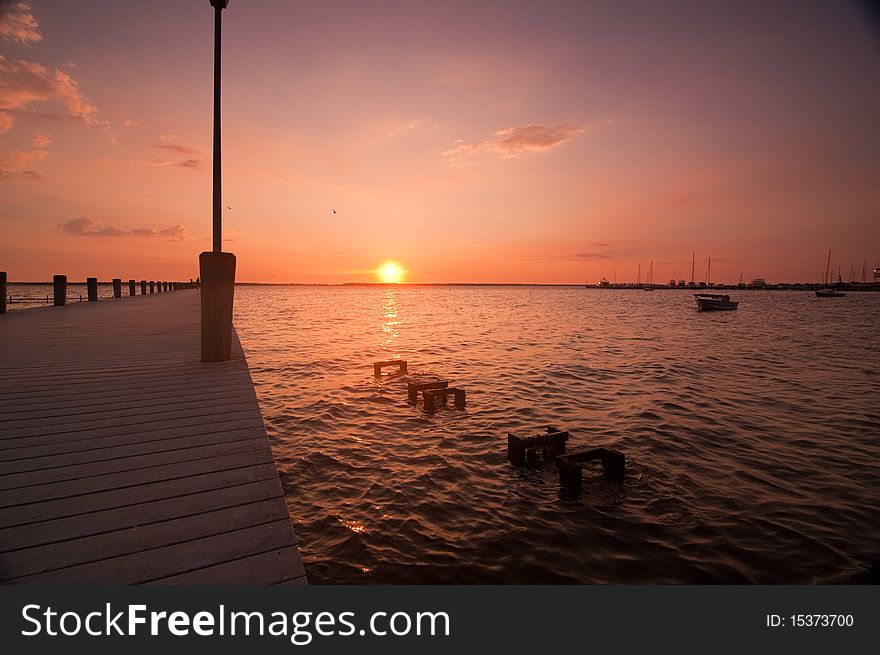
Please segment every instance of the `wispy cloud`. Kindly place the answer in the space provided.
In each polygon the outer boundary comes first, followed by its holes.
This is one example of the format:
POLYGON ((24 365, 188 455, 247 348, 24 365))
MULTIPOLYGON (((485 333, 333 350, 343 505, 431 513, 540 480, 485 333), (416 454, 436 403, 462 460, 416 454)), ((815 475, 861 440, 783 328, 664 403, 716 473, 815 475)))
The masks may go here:
POLYGON ((448 156, 459 157, 467 157, 480 152, 494 152, 506 158, 519 156, 525 153, 550 150, 570 141, 587 130, 583 126, 568 123, 552 126, 546 126, 530 124, 502 129, 495 132, 493 138, 474 143, 460 143, 443 154, 448 156))
POLYGON ((0 0, 0 38, 28 45, 41 40, 43 38, 37 21, 32 14, 30 6, 23 2, 5 2, 0 0))
POLYGON ((192 159, 178 160, 161 157, 154 157, 150 158, 145 158, 128 160, 115 158, 103 158, 99 160, 101 164, 110 165, 136 166, 153 167, 177 167, 191 169, 201 169, 203 163, 198 159, 192 159))
POLYGON ((155 144, 156 148, 162 149, 180 154, 191 155, 202 154, 202 150, 183 145, 167 143, 155 144))
POLYGON ((47 151, 39 149, 37 150, 18 150, 0 153, 0 179, 21 179, 33 181, 41 181, 45 179, 43 175, 34 170, 34 165, 48 155, 47 151))
POLYGON ((5 127, 4 131, 13 127, 13 113, 32 108, 35 104, 42 103, 61 105, 65 111, 41 113, 43 117, 78 120, 87 125, 95 124, 96 107, 80 90, 76 82, 66 73, 60 70, 51 71, 41 64, 24 60, 11 60, 0 54, 0 128, 5 127))
POLYGON ((148 227, 143 227, 127 230, 109 225, 105 225, 87 216, 81 216, 59 224, 58 228, 68 235, 92 237, 103 237, 107 238, 120 237, 145 238, 162 238, 172 241, 181 241, 189 238, 189 233, 186 227, 179 224, 163 229, 148 227))

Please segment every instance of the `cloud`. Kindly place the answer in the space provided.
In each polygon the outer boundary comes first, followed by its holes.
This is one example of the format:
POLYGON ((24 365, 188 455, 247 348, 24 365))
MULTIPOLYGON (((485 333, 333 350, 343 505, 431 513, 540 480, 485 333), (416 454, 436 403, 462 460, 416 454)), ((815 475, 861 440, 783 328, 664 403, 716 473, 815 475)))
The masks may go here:
POLYGON ((41 132, 37 132, 33 138, 33 143, 37 148, 44 149, 52 143, 51 139, 45 134, 41 132))
POLYGON ((192 169, 201 169, 202 163, 200 159, 195 159, 177 160, 161 157, 153 157, 130 160, 111 158, 103 158, 98 161, 101 163, 107 165, 142 166, 147 167, 178 167, 192 169))
POLYGON ((571 140, 585 132, 585 127, 569 123, 552 126, 546 126, 530 124, 522 126, 516 126, 496 131, 493 138, 475 143, 462 143, 444 153, 448 156, 467 157, 482 151, 494 152, 506 158, 515 157, 525 153, 550 150, 571 140))
POLYGON ((0 153, 0 179, 22 179, 34 181, 42 181, 45 176, 33 170, 34 165, 48 155, 47 151, 43 150, 18 150, 0 153))
POLYGON ((175 153, 187 155, 193 155, 202 153, 201 150, 182 145, 165 143, 160 144, 156 144, 156 148, 167 150, 175 153))
POLYGON ((39 24, 31 13, 31 7, 25 2, 10 3, 0 1, 0 38, 28 45, 41 40, 43 38, 39 30, 39 24))
POLYGON ((66 112, 62 113, 41 113, 42 117, 79 120, 87 125, 95 124, 96 106, 80 91, 76 82, 66 73, 60 70, 51 71, 41 64, 24 60, 11 60, 0 54, 0 112, 4 117, 0 122, 7 130, 11 126, 12 114, 27 109, 38 103, 52 103, 63 106, 66 112))
POLYGON ((172 241, 181 241, 189 238, 189 233, 186 227, 179 224, 160 230, 150 227, 144 227, 127 230, 108 225, 104 225, 87 216, 81 216, 59 224, 61 231, 69 235, 93 237, 123 237, 146 238, 162 238, 172 241))
POLYGON ((0 111, 0 135, 13 127, 14 121, 13 117, 9 114, 5 112, 0 111))

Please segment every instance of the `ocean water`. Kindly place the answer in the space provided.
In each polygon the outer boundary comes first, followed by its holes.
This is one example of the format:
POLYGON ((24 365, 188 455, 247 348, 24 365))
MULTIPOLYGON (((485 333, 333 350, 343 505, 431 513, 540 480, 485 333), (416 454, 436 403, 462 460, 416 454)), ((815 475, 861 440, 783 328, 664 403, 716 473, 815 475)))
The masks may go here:
POLYGON ((841 299, 821 299, 808 292, 738 291, 739 311, 698 313, 691 293, 675 290, 635 291, 556 287, 377 286, 367 287, 241 287, 236 288, 235 324, 245 348, 309 578, 314 583, 832 583, 867 581, 865 566, 880 553, 880 294, 852 293, 841 299), (626 452, 627 470, 622 482, 590 470, 578 495, 562 490, 552 461, 522 471, 506 460, 506 434, 535 434, 550 424, 570 431, 569 451, 606 445, 626 452), (432 415, 406 403, 406 376, 373 376, 372 361, 400 357, 409 362, 409 377, 438 376, 468 391, 466 409, 442 408, 432 415))
MULTIPOLYGON (((865 564, 880 557, 880 293, 851 293, 840 299, 820 299, 808 292, 734 291, 739 311, 698 313, 690 292, 675 290, 649 292, 558 287, 425 286, 275 287, 238 286, 234 320, 247 355, 309 579, 313 583, 836 583, 868 581, 865 564), (626 452, 628 472, 620 481, 590 470, 578 495, 562 490, 552 461, 527 470, 511 467, 506 458, 507 433, 536 434, 549 424, 570 431, 569 451, 606 445, 626 452), (442 407, 432 415, 406 403, 406 380, 438 376, 468 391, 467 408, 442 407), (372 361, 399 357, 409 361, 409 375, 373 376, 372 361)), ((44 296, 52 290, 10 285, 10 294, 44 296)), ((74 303, 85 287, 68 292, 74 303)))

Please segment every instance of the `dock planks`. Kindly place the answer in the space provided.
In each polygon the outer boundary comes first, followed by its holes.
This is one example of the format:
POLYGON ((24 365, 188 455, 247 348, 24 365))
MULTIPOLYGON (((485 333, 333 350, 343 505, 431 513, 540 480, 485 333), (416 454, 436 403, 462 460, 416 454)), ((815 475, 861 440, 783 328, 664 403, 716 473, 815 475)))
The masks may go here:
POLYGON ((0 582, 9 583, 198 584, 306 584, 305 574, 247 364, 239 340, 233 336, 233 361, 207 364, 200 362, 199 291, 184 291, 10 312, 0 317, 0 582))

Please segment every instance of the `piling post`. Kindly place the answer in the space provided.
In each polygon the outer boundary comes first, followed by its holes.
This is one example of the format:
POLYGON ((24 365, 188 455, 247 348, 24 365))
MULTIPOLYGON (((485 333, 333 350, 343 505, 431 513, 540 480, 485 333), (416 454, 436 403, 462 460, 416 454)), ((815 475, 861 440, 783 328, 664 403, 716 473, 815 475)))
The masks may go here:
POLYGON ((121 298, 122 293, 121 292, 121 279, 117 278, 113 278, 112 282, 113 286, 113 290, 114 298, 121 298))
POLYGON ((149 284, 149 292, 150 294, 154 294, 155 290, 155 281, 150 281, 149 284))
POLYGON ((136 284, 135 280, 131 279, 130 281, 129 279, 129 288, 130 296, 135 296, 136 294, 136 284))
POLYGON ((7 273, 0 270, 0 314, 6 314, 7 294, 7 273))
POLYGON ((203 362, 212 362, 227 361, 231 359, 232 329, 232 318, 236 261, 235 255, 231 253, 215 252, 201 252, 199 259, 202 284, 201 299, 201 358, 203 362))
POLYGON ((54 306, 62 306, 66 304, 67 281, 67 275, 53 275, 54 306))
POLYGON ((97 278, 90 277, 87 280, 87 294, 89 302, 98 301, 97 278))
POLYGON ((163 282, 159 281, 157 283, 157 292, 160 293, 162 292, 162 283, 163 282))
POLYGON ((146 295, 147 291, 147 283, 145 280, 141 280, 140 284, 141 288, 141 295, 146 295))

